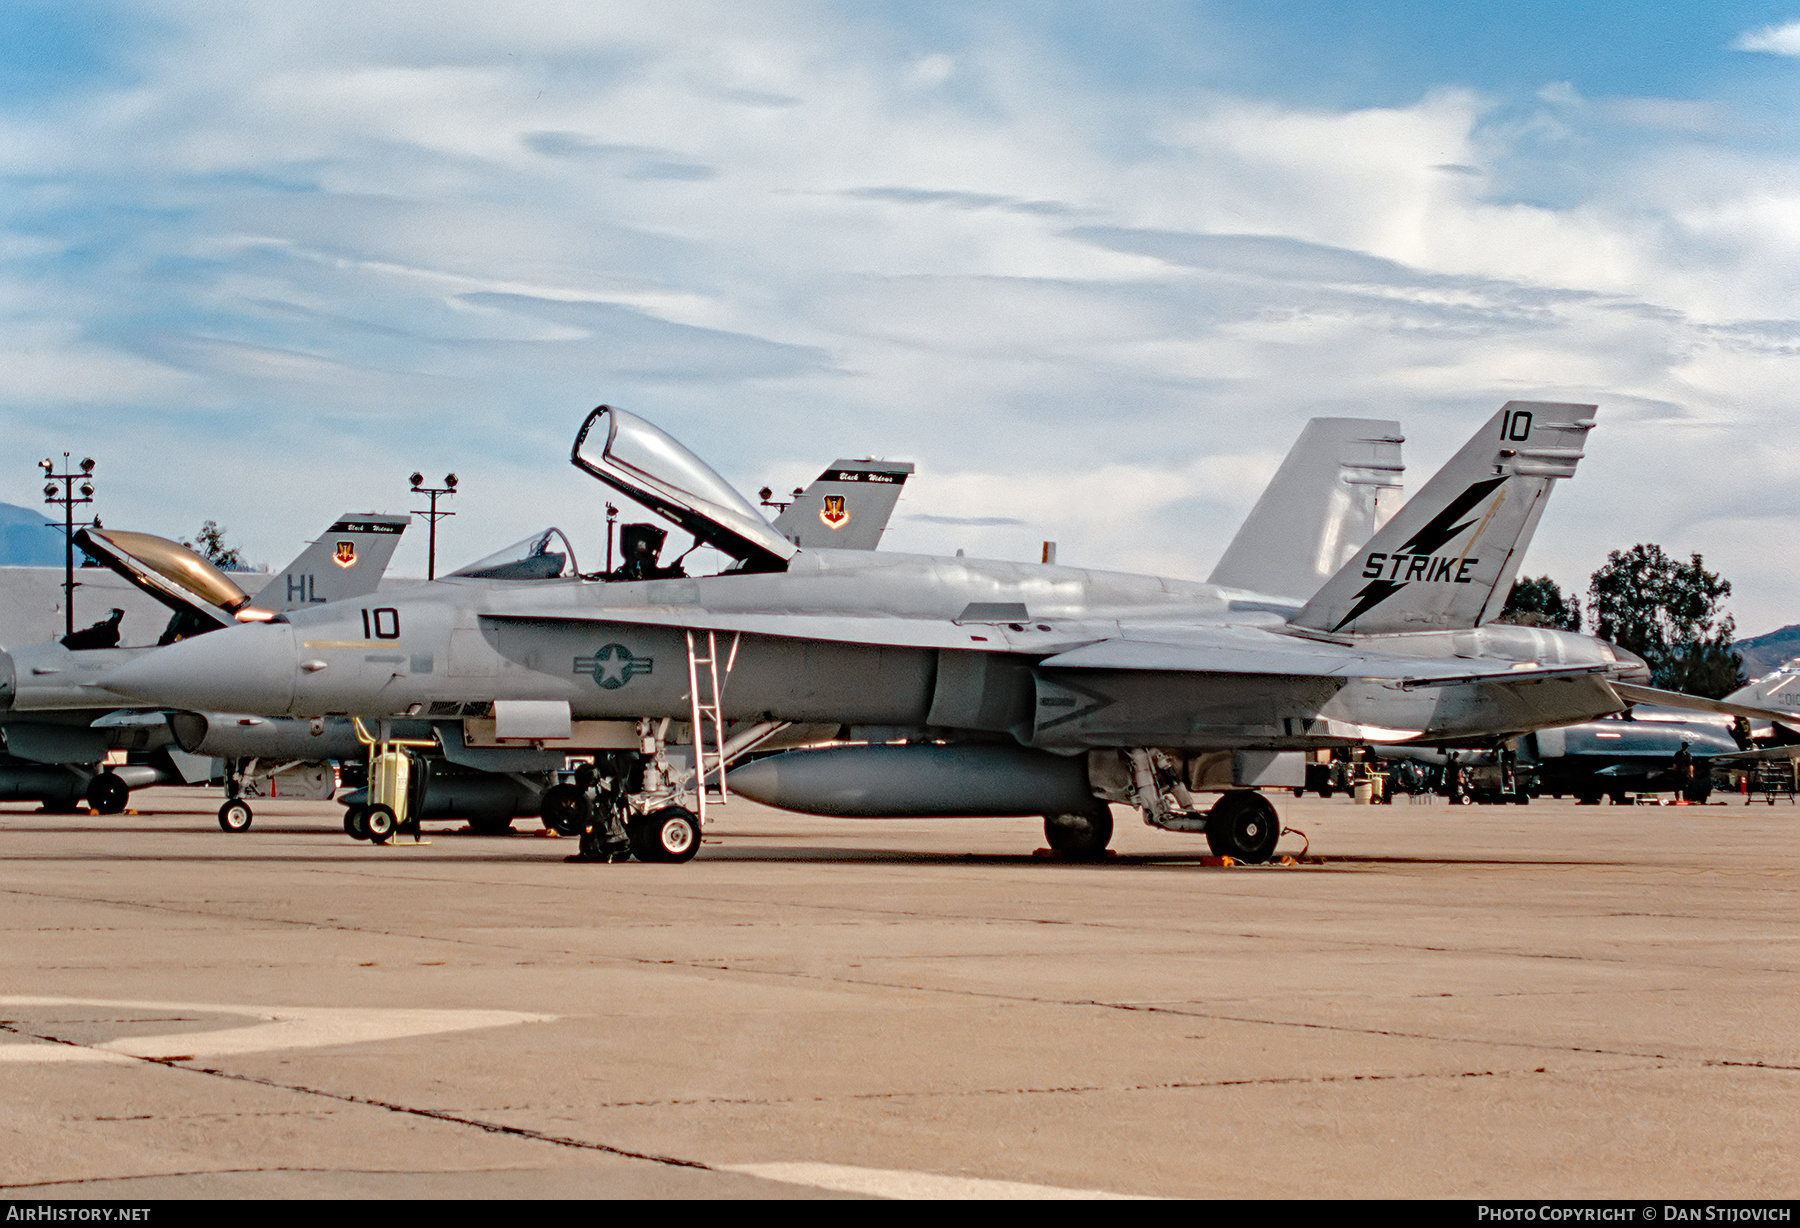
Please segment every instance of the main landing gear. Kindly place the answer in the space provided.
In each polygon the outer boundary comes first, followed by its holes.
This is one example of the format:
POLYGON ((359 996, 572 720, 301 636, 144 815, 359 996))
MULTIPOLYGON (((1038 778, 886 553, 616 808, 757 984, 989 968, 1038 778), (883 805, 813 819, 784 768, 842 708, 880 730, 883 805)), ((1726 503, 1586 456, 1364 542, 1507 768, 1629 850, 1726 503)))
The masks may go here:
POLYGON ((1113 833, 1113 822, 1110 810, 1103 805, 1090 812, 1045 815, 1045 836, 1050 848, 1070 859, 1083 860, 1098 859, 1104 855, 1113 833))
POLYGON ((1207 813, 1205 833, 1209 847, 1215 856, 1228 857, 1249 864, 1259 864, 1272 859, 1281 831, 1280 821, 1272 804, 1259 791, 1238 790, 1223 794, 1207 813))
POLYGON ((1212 806, 1202 814, 1199 800, 1183 781, 1179 763, 1163 751, 1139 749, 1127 752, 1132 784, 1130 800, 1142 810, 1146 824, 1167 830, 1204 834, 1212 854, 1248 864, 1261 864, 1273 858, 1282 829, 1277 811, 1265 795, 1254 788, 1233 788, 1222 792, 1212 806))

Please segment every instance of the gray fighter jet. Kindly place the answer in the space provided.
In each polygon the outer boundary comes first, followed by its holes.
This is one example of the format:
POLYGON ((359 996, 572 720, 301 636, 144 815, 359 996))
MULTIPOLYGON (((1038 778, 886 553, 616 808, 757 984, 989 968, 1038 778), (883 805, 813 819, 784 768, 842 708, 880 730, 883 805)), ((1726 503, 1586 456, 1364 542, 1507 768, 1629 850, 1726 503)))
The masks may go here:
POLYGON ((596 751, 584 852, 678 860, 693 855, 708 799, 734 788, 770 803, 844 815, 1041 814, 1054 847, 1096 854, 1111 837, 1110 801, 1134 804, 1154 827, 1205 834, 1214 852, 1256 862, 1273 855, 1280 823, 1258 786, 1294 786, 1303 750, 1374 743, 1467 743, 1595 717, 1624 708, 1613 682, 1648 677, 1642 662, 1596 638, 1548 629, 1492 624, 1554 482, 1575 472, 1594 406, 1511 401, 1311 597, 1060 566, 796 547, 699 458, 649 422, 603 405, 581 425, 571 462, 734 561, 721 575, 613 581, 580 576, 563 536, 552 530, 430 585, 212 634, 124 665, 104 677, 106 687, 148 703, 294 716, 436 717, 439 739, 515 754, 596 751), (726 763, 789 724, 836 724, 853 744, 788 751, 724 772, 726 763), (678 806, 663 757, 675 721, 690 728, 694 811, 678 806))
MULTIPOLYGON (((119 646, 119 620, 116 615, 50 643, 18 645, 0 655, 0 734, 7 752, 0 759, 0 799, 40 801, 52 809, 71 810, 81 798, 100 813, 116 813, 126 805, 130 791, 159 783, 194 783, 211 777, 214 757, 256 765, 286 767, 291 788, 296 770, 321 779, 319 760, 354 756, 360 750, 347 728, 313 730, 310 722, 273 722, 257 715, 121 710, 116 696, 92 685, 98 674, 155 648, 119 646), (138 760, 103 770, 102 762, 114 750, 138 760)), ((410 517, 368 513, 343 515, 252 598, 231 578, 182 545, 154 535, 92 528, 77 535, 77 545, 173 611, 160 642, 165 643, 335 600, 366 596, 375 591, 410 517)))

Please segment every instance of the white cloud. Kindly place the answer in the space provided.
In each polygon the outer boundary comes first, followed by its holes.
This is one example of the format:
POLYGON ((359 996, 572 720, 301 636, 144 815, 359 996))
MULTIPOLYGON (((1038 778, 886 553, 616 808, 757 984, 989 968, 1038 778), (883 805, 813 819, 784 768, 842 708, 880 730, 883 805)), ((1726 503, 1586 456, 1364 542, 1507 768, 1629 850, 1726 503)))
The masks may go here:
POLYGON ((1769 53, 1790 56, 1800 56, 1800 21, 1795 21, 1746 32, 1733 42, 1732 47, 1738 50, 1769 53))
MULTIPOLYGON (((1603 409, 1582 476, 1557 495, 1527 566, 1579 586, 1608 549, 1664 533, 1666 547, 1731 558, 1741 624, 1755 632, 1798 618, 1782 559, 1713 541, 1741 524, 1800 526, 1785 462, 1757 441, 1784 437, 1800 365, 1800 159, 1729 145, 1729 119, 1709 102, 1583 98, 1567 83, 1544 87, 1528 123, 1496 123, 1493 101, 1450 89, 1406 105, 1344 112, 1210 94, 1112 94, 1074 79, 998 27, 954 55, 897 51, 873 28, 812 5, 444 4, 416 14, 350 3, 247 10, 227 29, 208 5, 186 9, 187 29, 138 51, 134 82, 0 117, 0 166, 21 184, 0 227, 0 420, 36 454, 98 419, 106 428, 117 504, 172 532, 221 515, 214 472, 292 470, 305 478, 254 492, 228 519, 260 558, 289 557, 296 525, 356 504, 400 508, 409 471, 456 469, 464 484, 446 550, 469 558, 551 519, 567 522, 587 560, 599 554, 600 495, 564 463, 569 431, 602 399, 648 412, 747 489, 805 482, 831 457, 875 453, 921 463, 894 529, 895 545, 1035 557, 1038 540, 1059 539, 1063 560, 1203 577, 1305 418, 1322 413, 1399 417, 1407 426, 1414 486, 1508 395, 1595 398, 1603 409), (1557 204, 1506 185, 1573 167, 1585 173, 1557 204), (1024 523, 956 526, 904 518, 909 513, 1024 523)), ((423 573, 422 543, 409 542, 398 566, 423 573)))

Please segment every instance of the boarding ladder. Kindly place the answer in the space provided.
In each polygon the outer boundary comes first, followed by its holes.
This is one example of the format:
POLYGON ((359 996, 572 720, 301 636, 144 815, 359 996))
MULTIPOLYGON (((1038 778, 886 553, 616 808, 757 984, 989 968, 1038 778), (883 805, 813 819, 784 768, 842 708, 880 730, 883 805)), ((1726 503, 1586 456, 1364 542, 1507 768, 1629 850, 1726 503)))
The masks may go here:
POLYGON ((696 811, 702 829, 706 824, 710 790, 709 775, 716 777, 716 804, 724 805, 729 799, 726 777, 727 753, 721 696, 734 665, 741 635, 734 633, 721 672, 716 632, 710 630, 703 633, 687 630, 686 635, 690 707, 694 752, 696 811))

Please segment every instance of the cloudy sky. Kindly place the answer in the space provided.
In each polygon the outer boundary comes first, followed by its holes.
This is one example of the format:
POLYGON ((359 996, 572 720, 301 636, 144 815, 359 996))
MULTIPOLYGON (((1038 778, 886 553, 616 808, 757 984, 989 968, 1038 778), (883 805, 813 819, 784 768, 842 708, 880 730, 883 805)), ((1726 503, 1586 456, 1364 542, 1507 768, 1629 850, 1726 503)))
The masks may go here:
MULTIPOLYGON (((179 536, 214 518, 258 561, 281 564, 341 509, 410 510, 405 475, 455 470, 464 483, 439 558, 465 561, 553 521, 598 565, 603 492, 566 464, 573 428, 600 401, 642 412, 684 439, 743 489, 803 483, 836 455, 917 461, 889 545, 1024 559, 1055 538, 1062 561, 1203 578, 1307 417, 1341 413, 1401 419, 1414 488, 1507 398, 1594 400, 1602 408, 1580 476, 1557 492, 1525 568, 1580 588, 1608 550, 1650 540, 1723 571, 1743 634, 1800 621, 1800 454, 1792 444, 1800 386, 1800 4, 1496 3, 779 3, 100 3, 0 3, 0 308, 0 502, 34 503, 37 456, 93 454, 107 523, 179 536)), ((423 532, 395 568, 423 574, 423 532)))

